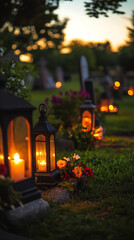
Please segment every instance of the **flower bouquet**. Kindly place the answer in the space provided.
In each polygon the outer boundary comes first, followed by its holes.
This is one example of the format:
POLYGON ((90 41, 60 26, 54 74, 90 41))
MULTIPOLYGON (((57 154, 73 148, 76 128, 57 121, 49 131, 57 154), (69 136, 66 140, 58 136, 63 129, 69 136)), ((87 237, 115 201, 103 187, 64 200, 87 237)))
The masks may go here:
POLYGON ((93 177, 93 173, 91 168, 87 168, 87 166, 80 160, 80 156, 75 153, 69 158, 65 157, 57 161, 57 169, 61 170, 60 171, 61 178, 62 180, 58 185, 72 192, 76 190, 78 190, 91 178, 89 177, 93 177))

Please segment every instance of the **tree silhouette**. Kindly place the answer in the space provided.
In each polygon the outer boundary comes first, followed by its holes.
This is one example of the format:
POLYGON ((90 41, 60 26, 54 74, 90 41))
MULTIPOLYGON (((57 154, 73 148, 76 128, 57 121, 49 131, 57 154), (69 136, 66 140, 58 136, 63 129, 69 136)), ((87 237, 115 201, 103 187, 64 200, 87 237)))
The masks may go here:
POLYGON ((65 19, 61 22, 58 18, 54 11, 59 5, 59 0, 53 0, 55 1, 47 0, 1 0, 0 3, 0 45, 6 48, 8 51, 12 49, 12 45, 17 46, 14 48, 19 49, 23 52, 40 49, 45 48, 59 48, 64 38, 64 34, 63 31, 67 23, 67 19, 65 19), (42 46, 38 41, 42 40, 42 46))
POLYGON ((134 9, 132 12, 131 24, 132 22, 132 27, 127 27, 128 31, 129 31, 128 36, 129 40, 127 42, 129 46, 134 46, 134 9))

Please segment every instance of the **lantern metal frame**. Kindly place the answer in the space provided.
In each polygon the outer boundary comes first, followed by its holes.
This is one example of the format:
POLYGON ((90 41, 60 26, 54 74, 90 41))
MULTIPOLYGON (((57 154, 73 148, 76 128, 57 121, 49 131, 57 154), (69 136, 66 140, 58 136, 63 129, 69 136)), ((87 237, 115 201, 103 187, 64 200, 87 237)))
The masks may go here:
POLYGON ((95 106, 90 99, 86 99, 82 105, 80 107, 81 123, 82 123, 82 117, 84 112, 87 111, 91 114, 91 129, 89 130, 94 131, 95 125, 95 106))
POLYGON ((7 168, 9 178, 10 176, 9 164, 8 157, 8 150, 9 152, 8 145, 8 136, 7 132, 9 124, 9 123, 17 117, 23 117, 27 120, 28 120, 30 128, 30 138, 31 163, 31 176, 21 181, 18 181, 14 183, 14 189, 20 192, 22 196, 21 199, 23 203, 26 203, 32 201, 41 197, 41 194, 37 191, 37 187, 35 183, 34 176, 34 167, 32 159, 33 159, 32 135, 32 113, 35 108, 30 104, 21 98, 14 95, 9 92, 5 89, 6 80, 1 76, 0 77, 0 126, 2 130, 2 141, 3 145, 4 163, 7 168))
MULTIPOLYGON (((54 144, 55 142, 55 133, 58 131, 48 122, 46 114, 47 113, 47 109, 45 104, 40 104, 39 106, 39 110, 40 114, 38 123, 37 123, 33 129, 34 147, 34 169, 36 181, 36 183, 39 187, 44 186, 54 186, 61 180, 60 177, 60 172, 57 168, 56 170, 56 155, 55 158, 55 169, 51 171, 50 154, 50 136, 53 135, 54 137, 54 144), (44 135, 46 139, 46 159, 47 171, 38 172, 37 170, 36 155, 36 137, 39 135, 44 135)), ((56 148, 55 151, 56 153, 56 148)))

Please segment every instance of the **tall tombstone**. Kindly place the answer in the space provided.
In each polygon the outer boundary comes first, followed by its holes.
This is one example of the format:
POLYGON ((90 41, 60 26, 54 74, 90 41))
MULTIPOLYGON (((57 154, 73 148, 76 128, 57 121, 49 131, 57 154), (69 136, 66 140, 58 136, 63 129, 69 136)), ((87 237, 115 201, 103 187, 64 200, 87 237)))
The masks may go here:
POLYGON ((85 56, 81 56, 80 58, 80 62, 79 66, 80 70, 80 80, 81 88, 82 90, 86 90, 88 93, 89 91, 90 97, 94 105, 96 104, 96 99, 95 92, 93 84, 93 80, 91 79, 89 75, 88 64, 85 56))

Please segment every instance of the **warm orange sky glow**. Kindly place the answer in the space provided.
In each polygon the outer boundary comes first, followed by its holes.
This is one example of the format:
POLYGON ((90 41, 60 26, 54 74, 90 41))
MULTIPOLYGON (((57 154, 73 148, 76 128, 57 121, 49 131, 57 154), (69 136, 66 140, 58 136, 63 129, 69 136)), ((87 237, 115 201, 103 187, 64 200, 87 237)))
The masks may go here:
POLYGON ((132 10, 134 10, 134 0, 129 0, 125 3, 122 4, 122 10, 125 11, 125 15, 109 14, 109 18, 108 18, 101 16, 99 19, 93 18, 88 17, 85 12, 84 5, 84 0, 74 0, 71 2, 61 2, 60 4, 60 8, 56 11, 59 16, 60 20, 66 17, 70 19, 65 30, 65 34, 66 36, 65 40, 65 44, 67 44, 73 39, 81 39, 87 42, 102 42, 107 41, 107 40, 111 42, 113 46, 113 49, 116 50, 118 46, 124 44, 127 39, 127 26, 131 26, 131 22, 126 18, 131 18, 132 14, 132 10))

